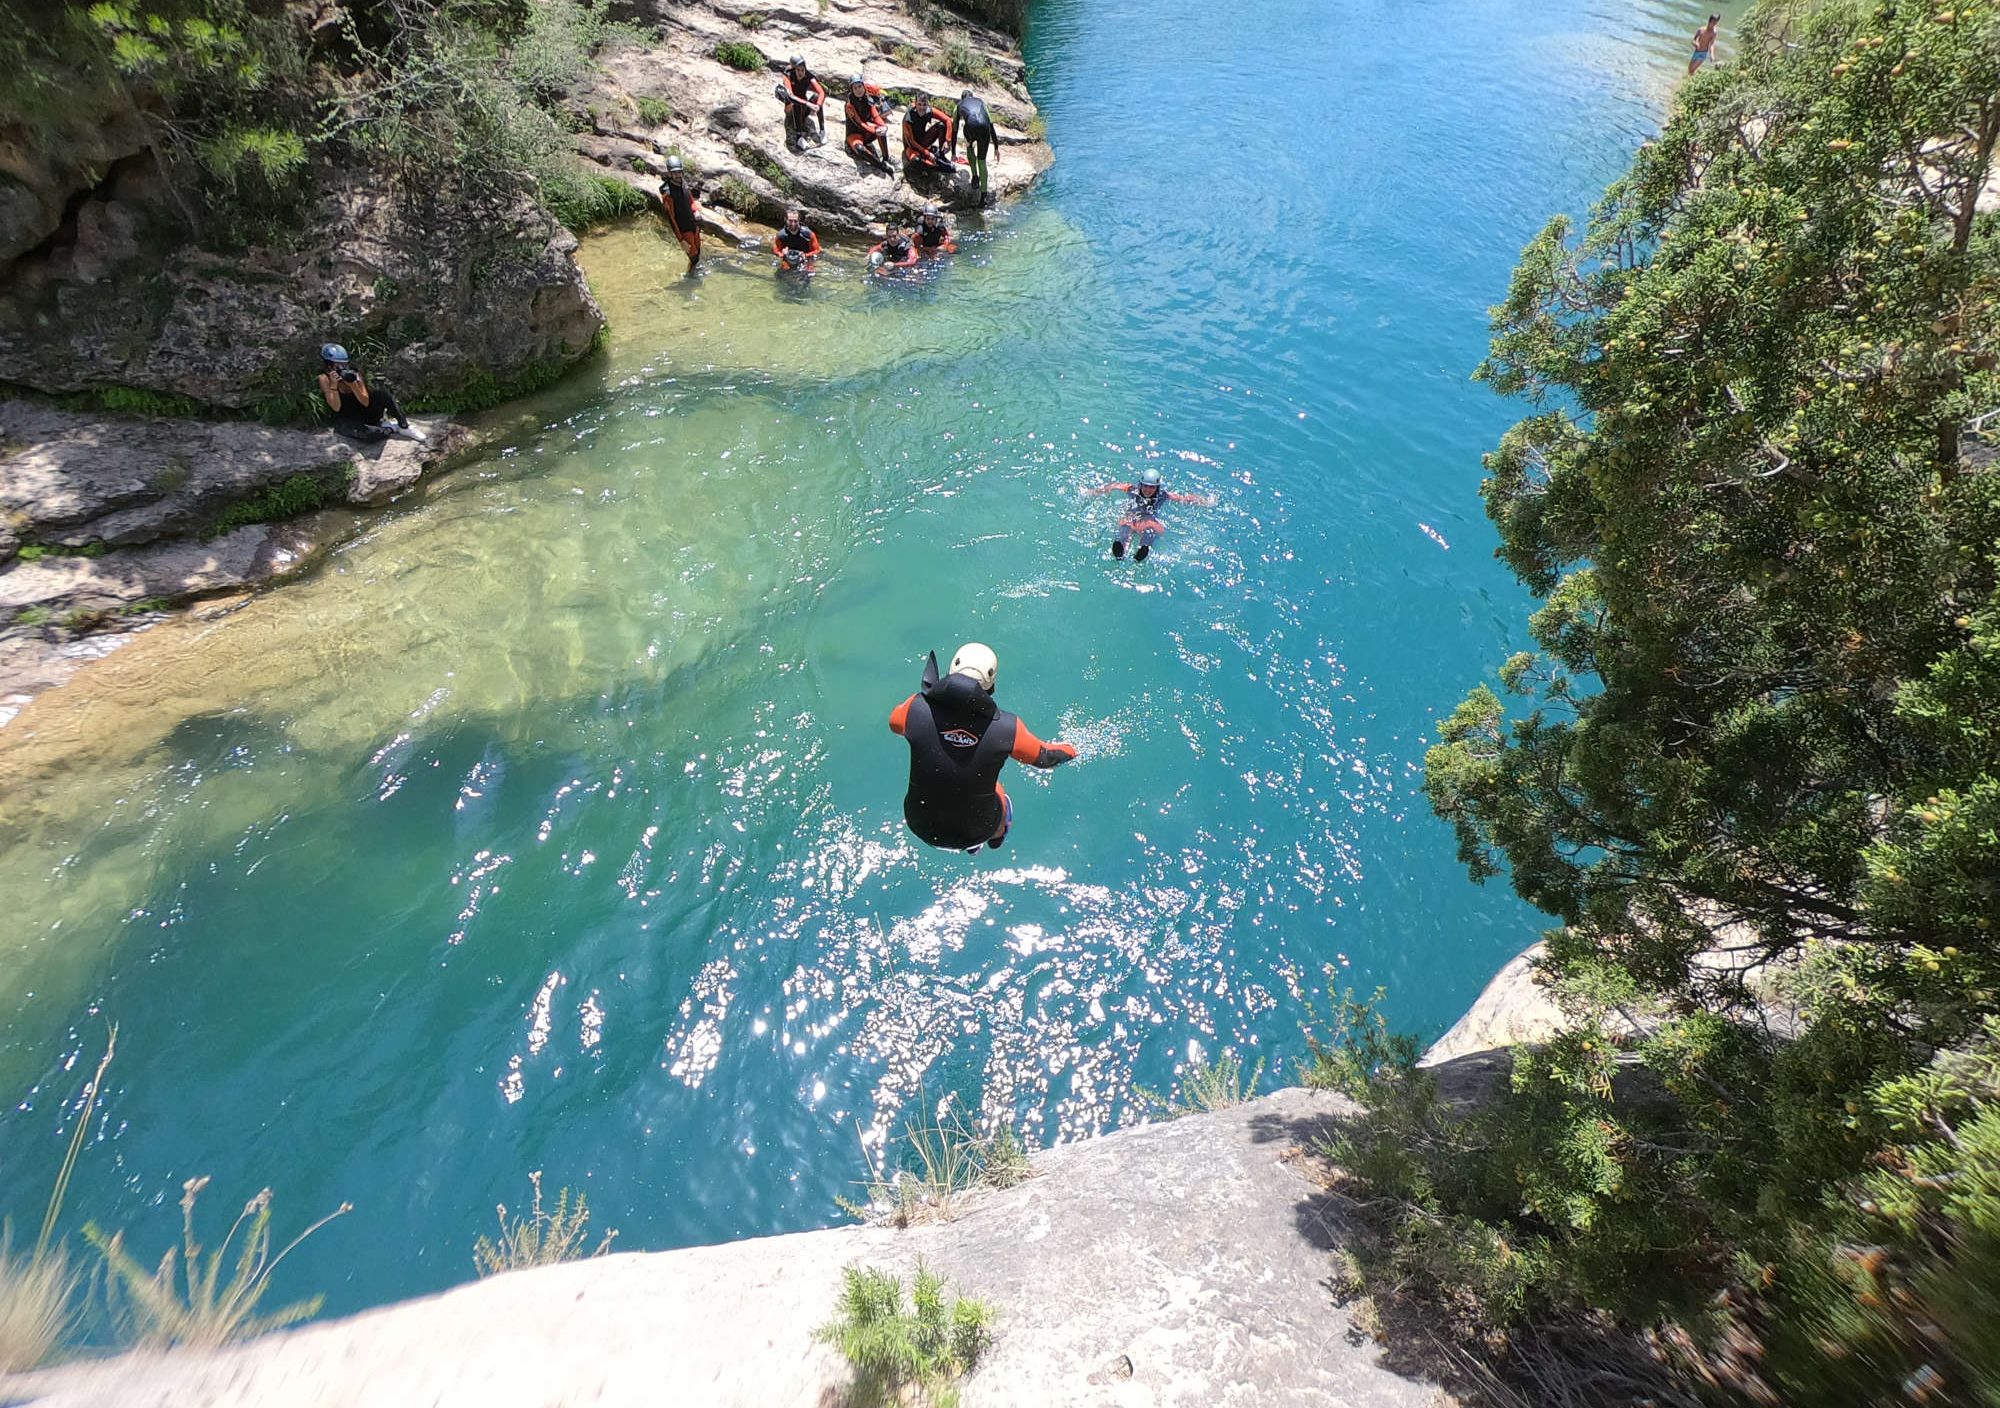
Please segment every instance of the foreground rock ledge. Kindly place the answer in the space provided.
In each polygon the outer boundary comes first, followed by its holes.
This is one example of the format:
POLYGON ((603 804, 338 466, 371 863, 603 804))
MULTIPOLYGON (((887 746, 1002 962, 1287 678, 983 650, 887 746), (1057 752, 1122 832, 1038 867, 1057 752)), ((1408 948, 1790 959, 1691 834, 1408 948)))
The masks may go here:
POLYGON ((632 1405, 648 1408, 829 1408, 842 1402, 845 1366, 811 1334, 833 1311, 842 1267, 857 1262, 908 1272, 919 1256, 995 1307, 997 1342, 964 1393, 965 1408, 1183 1404, 1188 1408, 1429 1408, 1448 1401, 1434 1385, 1393 1372, 1334 1304, 1326 1285, 1341 1226, 1296 1162, 1299 1146, 1352 1107, 1333 1095, 1289 1089, 1223 1112, 1133 1129, 1055 1149, 1035 1158, 1035 1177, 1016 1189, 975 1195, 957 1221, 902 1230, 848 1227, 663 1253, 626 1255, 521 1273, 216 1352, 121 1356, 13 1378, 0 1386, 10 1404, 79 1408, 536 1408, 632 1405))

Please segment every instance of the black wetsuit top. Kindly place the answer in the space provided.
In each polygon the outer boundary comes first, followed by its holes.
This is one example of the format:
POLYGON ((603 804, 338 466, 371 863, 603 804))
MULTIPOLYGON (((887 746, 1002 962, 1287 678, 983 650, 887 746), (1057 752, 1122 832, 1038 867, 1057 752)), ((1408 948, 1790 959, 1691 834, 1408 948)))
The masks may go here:
POLYGON ((929 845, 950 849, 969 849, 981 845, 1001 829, 1005 809, 995 787, 1015 744, 1019 719, 997 706, 991 696, 965 675, 948 675, 911 700, 903 732, 911 752, 908 788, 904 804, 906 821, 914 835, 929 845))
POLYGON ((942 248, 949 238, 949 228, 941 222, 935 225, 930 225, 920 222, 917 232, 917 242, 921 252, 933 252, 942 248))
POLYGON ((976 97, 968 94, 961 97, 957 106, 958 127, 968 138, 977 137, 992 140, 995 134, 992 120, 983 101, 976 97))
POLYGON ((912 245, 907 240, 885 239, 882 250, 884 264, 899 264, 908 259, 912 251, 912 245))
POLYGON ((662 181, 660 189, 661 199, 677 232, 685 234, 696 228, 693 190, 686 182, 676 185, 670 181, 662 181))
POLYGON ((1160 512, 1171 500, 1163 484, 1149 496, 1139 487, 1135 485, 1129 490, 1130 504, 1127 510, 1127 517, 1134 520, 1158 517, 1160 512))
POLYGON ((362 402, 354 388, 356 384, 342 380, 337 383, 337 392, 341 407, 334 413, 338 419, 353 421, 365 425, 375 425, 380 423, 385 413, 383 398, 371 391, 370 402, 366 404, 362 402))
POLYGON ((815 234, 802 222, 796 230, 781 226, 776 236, 777 245, 783 250, 808 256, 814 252, 815 234))

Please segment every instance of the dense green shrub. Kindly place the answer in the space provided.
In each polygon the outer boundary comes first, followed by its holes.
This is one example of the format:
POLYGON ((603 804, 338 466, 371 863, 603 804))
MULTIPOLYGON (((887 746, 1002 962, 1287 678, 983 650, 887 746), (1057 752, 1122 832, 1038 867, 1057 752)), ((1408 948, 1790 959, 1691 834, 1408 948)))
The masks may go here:
POLYGON ((627 182, 614 178, 580 172, 574 181, 552 182, 544 185, 544 202, 559 221, 572 231, 581 232, 626 215, 644 212, 651 206, 647 196, 627 182))
POLYGON ((1518 710, 1482 686, 1442 726, 1425 785, 1476 879, 1499 875, 1556 918, 1545 966, 1575 1025, 1517 1061, 1499 1106, 1462 1122, 1438 1107, 1425 1077, 1386 1070, 1361 1086, 1374 1112, 1336 1152, 1398 1207, 1387 1255, 1392 1275, 1500 1325, 1606 1311, 1627 1328, 1667 1327, 1688 1372, 1765 1403, 1995 1402, 2000 1209, 1989 1126, 2000 897, 2000 479, 1966 428, 2000 401, 2000 227, 1975 207, 2000 141, 2000 24, 1987 0, 1947 9, 1850 3, 1754 10, 1738 64, 1690 79, 1662 132, 1604 198, 1579 241, 1560 218, 1525 250, 1480 378, 1535 407, 1488 458, 1484 494, 1508 563, 1544 603, 1530 624, 1535 644, 1498 671, 1518 710), (1721 934, 1737 950, 1734 966, 1702 960, 1721 934))
POLYGON ((712 52, 715 59, 729 67, 742 71, 754 71, 766 66, 763 56, 754 44, 745 41, 727 40, 717 42, 712 52))

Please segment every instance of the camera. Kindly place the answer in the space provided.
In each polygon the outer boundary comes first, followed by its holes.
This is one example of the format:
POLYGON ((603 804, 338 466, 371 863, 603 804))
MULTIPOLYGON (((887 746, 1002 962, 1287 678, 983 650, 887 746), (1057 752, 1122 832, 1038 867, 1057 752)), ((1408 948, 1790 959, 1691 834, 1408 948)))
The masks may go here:
POLYGON ((360 373, 351 367, 339 368, 338 375, 340 380, 351 383, 359 380, 360 373))

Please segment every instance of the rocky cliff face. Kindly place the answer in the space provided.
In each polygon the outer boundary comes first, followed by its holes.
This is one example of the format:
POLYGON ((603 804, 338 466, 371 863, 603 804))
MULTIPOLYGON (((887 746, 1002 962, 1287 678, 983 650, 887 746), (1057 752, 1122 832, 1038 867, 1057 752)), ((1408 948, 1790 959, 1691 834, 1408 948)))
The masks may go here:
POLYGON ((968 89, 984 99, 998 126, 1001 144, 989 160, 989 190, 999 199, 1024 192, 1053 163, 1053 152, 1041 139, 1017 44, 1006 34, 916 0, 827 0, 811 5, 753 0, 632 0, 619 11, 660 31, 660 43, 605 55, 602 76, 577 99, 594 128, 578 137, 578 149, 611 175, 653 193, 667 154, 678 154, 700 175, 706 205, 733 204, 739 213, 776 224, 786 206, 797 203, 819 231, 862 236, 932 200, 953 207, 971 204, 968 190, 901 174, 892 177, 857 162, 845 150, 841 110, 847 76, 857 72, 899 101, 891 122, 890 151, 900 164, 900 117, 910 95, 924 91, 951 100, 968 89), (774 95, 780 67, 796 53, 829 90, 826 142, 795 153, 786 144, 781 103, 774 95), (736 68, 717 57, 718 46, 746 46, 758 56, 754 68, 736 68))
POLYGON ((322 341, 348 342, 376 375, 421 400, 447 400, 566 365, 589 350, 604 320, 572 259, 575 240, 527 197, 498 208, 451 207, 360 178, 327 174, 296 241, 217 253, 176 239, 172 197, 147 154, 135 146, 105 162, 45 164, 34 174, 41 184, 14 186, 0 249, 17 251, 0 272, 0 379, 58 394, 118 386, 177 396, 226 410, 285 410, 309 395, 322 341), (53 208, 61 215, 38 241, 53 208))

